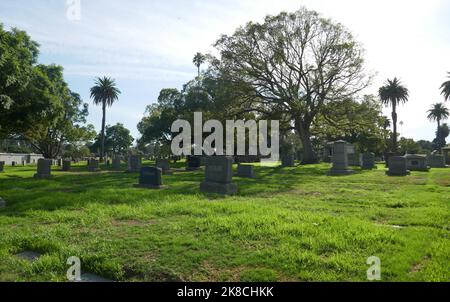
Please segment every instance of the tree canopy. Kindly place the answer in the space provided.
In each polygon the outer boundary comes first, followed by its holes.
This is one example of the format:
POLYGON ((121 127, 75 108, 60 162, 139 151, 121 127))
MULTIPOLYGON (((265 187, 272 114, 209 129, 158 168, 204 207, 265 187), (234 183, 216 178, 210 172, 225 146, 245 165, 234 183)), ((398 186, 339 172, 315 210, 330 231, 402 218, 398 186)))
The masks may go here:
POLYGON ((241 27, 231 36, 224 35, 214 44, 220 52, 220 58, 211 60, 211 64, 219 74, 239 91, 242 102, 256 112, 272 112, 281 116, 290 123, 301 139, 303 147, 303 163, 316 163, 317 157, 311 144, 311 126, 318 115, 328 103, 341 101, 356 94, 368 85, 368 79, 364 72, 363 49, 348 30, 340 24, 324 18, 314 11, 302 9, 294 13, 282 13, 276 16, 268 16, 262 24, 250 22, 245 27, 241 27))

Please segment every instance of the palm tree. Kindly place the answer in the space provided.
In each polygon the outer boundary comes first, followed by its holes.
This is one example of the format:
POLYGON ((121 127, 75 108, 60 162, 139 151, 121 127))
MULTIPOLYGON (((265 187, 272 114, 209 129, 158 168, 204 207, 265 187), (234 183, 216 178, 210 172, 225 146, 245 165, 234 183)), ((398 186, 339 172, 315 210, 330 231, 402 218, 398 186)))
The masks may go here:
MULTIPOLYGON (((450 100, 450 80, 445 82, 441 85, 442 92, 440 93, 443 95, 444 95, 445 100, 450 100)), ((450 71, 449 74, 449 79, 450 77, 450 71)))
POLYGON ((387 106, 391 106, 392 108, 393 135, 393 152, 397 152, 397 114, 396 109, 399 104, 408 102, 409 93, 408 89, 402 85, 399 79, 395 78, 392 80, 388 79, 385 85, 379 89, 379 96, 383 104, 387 106))
POLYGON ((95 86, 90 89, 90 97, 92 98, 95 105, 102 105, 102 111, 103 115, 102 118, 101 141, 101 149, 100 160, 103 161, 104 155, 105 131, 106 111, 106 107, 112 106, 115 101, 118 100, 118 97, 121 92, 116 86, 115 80, 108 77, 104 77, 102 78, 98 77, 95 81, 95 86))
POLYGON ((194 65, 197 67, 198 71, 198 77, 200 77, 200 69, 201 65, 205 62, 206 58, 204 55, 198 52, 194 57, 193 60, 194 65))
POLYGON ((440 131, 441 127, 440 122, 448 118, 450 114, 449 110, 447 109, 443 103, 437 103, 433 105, 431 109, 427 111, 429 113, 427 118, 433 121, 437 121, 438 130, 437 131, 437 137, 439 138, 440 131))

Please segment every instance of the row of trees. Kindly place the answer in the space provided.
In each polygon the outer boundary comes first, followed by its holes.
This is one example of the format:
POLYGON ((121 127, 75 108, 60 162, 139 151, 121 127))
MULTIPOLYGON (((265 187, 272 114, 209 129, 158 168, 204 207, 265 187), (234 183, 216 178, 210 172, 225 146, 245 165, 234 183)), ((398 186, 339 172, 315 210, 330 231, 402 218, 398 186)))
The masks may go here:
MULTIPOLYGON (((383 104, 392 107, 393 134, 392 137, 393 144, 392 151, 394 152, 398 151, 397 140, 397 109, 398 105, 408 102, 409 90, 401 83, 399 79, 395 78, 392 80, 387 80, 386 84, 379 89, 379 97, 383 104)), ((446 137, 448 137, 448 126, 445 124, 441 126, 441 122, 449 117, 449 111, 443 103, 437 103, 432 105, 431 109, 427 111, 429 119, 437 122, 436 138, 433 142, 433 147, 435 150, 439 150, 446 145, 446 137)), ((441 92, 446 102, 450 97, 450 81, 442 83, 441 92)))
POLYGON ((73 156, 88 155, 90 146, 93 151, 100 144, 100 153, 103 158, 105 150, 105 145, 113 151, 122 151, 131 146, 133 140, 128 131, 120 124, 106 128, 105 123, 106 107, 112 104, 117 99, 120 92, 111 78, 99 78, 91 90, 91 96, 95 104, 101 104, 103 111, 102 131, 98 138, 93 125, 85 123, 88 115, 88 104, 82 101, 79 94, 71 91, 64 79, 62 66, 37 64, 39 52, 39 45, 35 42, 23 31, 16 29, 8 31, 0 23, 0 140, 5 150, 18 151, 34 151, 42 154, 47 158, 55 158, 59 156, 73 156))
MULTIPOLYGON (((303 164, 313 163, 318 160, 317 152, 328 140, 341 139, 357 144, 361 151, 370 150, 379 153, 398 150, 397 117, 397 107, 408 100, 409 92, 396 77, 379 89, 379 96, 361 95, 361 91, 369 85, 371 78, 365 71, 364 50, 345 27, 312 11, 302 9, 294 13, 285 13, 266 17, 263 23, 250 22, 236 30, 232 36, 222 35, 215 44, 220 56, 196 54, 193 61, 198 70, 198 77, 186 84, 181 91, 163 88, 156 103, 147 107, 146 115, 138 125, 138 129, 142 135, 138 145, 142 148, 150 145, 164 152, 173 137, 170 128, 173 121, 180 118, 192 121, 193 112, 202 111, 204 116, 223 121, 227 119, 255 119, 280 120, 283 137, 288 138, 294 135, 301 146, 303 164), (382 114, 382 105, 392 105, 392 122, 382 114), (201 75, 199 66, 208 62, 208 68, 201 75), (387 129, 392 125, 394 131, 387 129)), ((435 105, 429 117, 439 122, 436 147, 442 147, 444 132, 440 123, 447 115, 435 105)), ((448 81, 441 86, 444 96, 449 97, 450 86, 448 81)))

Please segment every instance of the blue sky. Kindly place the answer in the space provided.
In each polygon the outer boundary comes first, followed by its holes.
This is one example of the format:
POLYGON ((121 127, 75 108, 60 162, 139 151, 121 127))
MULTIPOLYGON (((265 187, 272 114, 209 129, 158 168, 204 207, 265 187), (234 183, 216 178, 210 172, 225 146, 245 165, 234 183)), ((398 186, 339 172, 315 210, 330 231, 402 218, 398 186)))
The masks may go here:
POLYGON ((399 120, 403 121, 402 135, 416 139, 433 139, 436 126, 426 119, 426 112, 432 104, 443 100, 438 89, 450 70, 450 1, 442 0, 415 1, 397 0, 362 1, 358 0, 283 0, 279 1, 261 0, 94 0, 80 0, 81 8, 80 20, 67 19, 68 5, 66 0, 0 0, 0 21, 8 28, 14 26, 26 30, 41 46, 40 63, 60 63, 65 69, 65 77, 72 90, 78 92, 90 106, 89 122, 100 128, 101 118, 101 108, 94 107, 89 99, 89 89, 93 84, 95 76, 113 76, 122 92, 119 102, 107 111, 107 124, 122 122, 130 129, 135 137, 139 136, 136 126, 143 115, 146 106, 154 102, 162 88, 179 88, 196 75, 196 69, 191 63, 193 55, 198 51, 206 53, 214 51, 212 44, 222 34, 231 34, 234 29, 248 21, 261 21, 265 15, 278 13, 283 10, 294 11, 302 6, 316 10, 346 25, 365 46, 368 70, 377 73, 372 86, 365 92, 374 94, 386 78, 399 77, 410 90, 410 102, 399 109, 399 120))

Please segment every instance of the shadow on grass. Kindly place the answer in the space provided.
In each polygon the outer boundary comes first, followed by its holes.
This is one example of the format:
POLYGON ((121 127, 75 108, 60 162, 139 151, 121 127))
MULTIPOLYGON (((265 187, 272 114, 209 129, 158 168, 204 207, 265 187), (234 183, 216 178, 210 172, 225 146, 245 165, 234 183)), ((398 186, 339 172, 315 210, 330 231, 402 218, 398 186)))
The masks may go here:
MULTIPOLYGON (((132 188, 138 181, 139 173, 130 173, 105 171, 97 173, 87 173, 87 167, 78 165, 70 172, 53 171, 54 177, 49 180, 35 180, 27 173, 27 177, 8 175, 7 179, 3 178, 0 183, 0 190, 3 198, 7 200, 8 207, 0 211, 0 215, 20 216, 31 210, 40 210, 53 211, 68 208, 82 208, 90 203, 107 205, 126 204, 131 205, 143 200, 147 202, 166 202, 183 200, 183 195, 188 199, 196 196, 209 200, 222 200, 230 197, 215 194, 201 193, 199 187, 204 178, 204 171, 199 171, 176 173, 170 176, 163 176, 163 183, 169 187, 163 190, 155 190, 132 188)), ((288 192, 308 183, 326 181, 326 174, 330 167, 326 164, 318 165, 299 166, 290 168, 276 167, 256 167, 257 177, 253 179, 236 177, 232 180, 238 185, 239 190, 237 196, 248 197, 260 197, 288 192)), ((179 162, 175 167, 183 168, 184 164, 179 162)), ((147 161, 146 166, 151 165, 147 161)))

